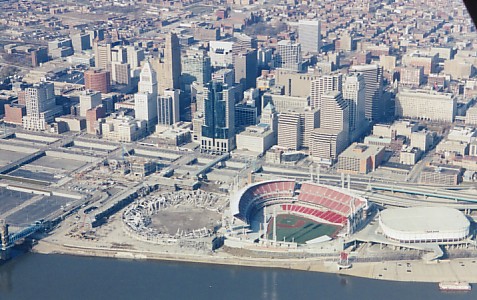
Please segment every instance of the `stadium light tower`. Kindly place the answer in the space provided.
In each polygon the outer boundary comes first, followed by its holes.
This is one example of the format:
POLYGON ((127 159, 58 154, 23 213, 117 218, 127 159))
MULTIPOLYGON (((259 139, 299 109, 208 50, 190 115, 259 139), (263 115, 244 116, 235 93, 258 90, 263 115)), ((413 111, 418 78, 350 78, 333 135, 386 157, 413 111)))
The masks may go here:
POLYGON ((276 210, 276 206, 274 206, 273 211, 273 238, 274 242, 277 242, 277 236, 276 223, 277 215, 276 210))

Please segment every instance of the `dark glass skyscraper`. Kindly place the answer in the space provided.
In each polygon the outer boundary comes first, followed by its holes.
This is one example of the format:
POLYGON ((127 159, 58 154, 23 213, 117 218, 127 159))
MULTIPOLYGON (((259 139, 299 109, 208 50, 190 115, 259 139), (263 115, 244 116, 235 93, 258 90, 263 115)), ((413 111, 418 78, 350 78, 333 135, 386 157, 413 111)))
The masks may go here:
POLYGON ((235 117, 234 104, 234 88, 217 81, 213 81, 205 86, 204 109, 204 123, 202 126, 202 131, 201 146, 203 150, 223 153, 235 149, 235 132, 234 123, 235 117))

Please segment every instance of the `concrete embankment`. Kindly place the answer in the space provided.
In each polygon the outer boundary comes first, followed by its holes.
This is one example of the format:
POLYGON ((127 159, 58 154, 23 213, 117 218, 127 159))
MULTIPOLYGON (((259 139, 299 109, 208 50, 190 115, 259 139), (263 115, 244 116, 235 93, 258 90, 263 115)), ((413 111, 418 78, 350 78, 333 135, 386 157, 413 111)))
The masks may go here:
POLYGON ((430 263, 419 261, 394 261, 374 263, 355 263, 351 269, 345 270, 338 270, 336 264, 315 259, 269 259, 245 257, 237 257, 221 252, 216 253, 212 255, 204 254, 171 253, 165 252, 157 252, 115 248, 106 248, 65 244, 57 244, 45 241, 41 241, 34 247, 33 252, 47 254, 60 254, 127 259, 137 259, 160 260, 227 265, 255 267, 278 268, 309 271, 332 273, 367 278, 396 281, 419 282, 465 281, 477 284, 477 266, 476 259, 463 259, 430 263))

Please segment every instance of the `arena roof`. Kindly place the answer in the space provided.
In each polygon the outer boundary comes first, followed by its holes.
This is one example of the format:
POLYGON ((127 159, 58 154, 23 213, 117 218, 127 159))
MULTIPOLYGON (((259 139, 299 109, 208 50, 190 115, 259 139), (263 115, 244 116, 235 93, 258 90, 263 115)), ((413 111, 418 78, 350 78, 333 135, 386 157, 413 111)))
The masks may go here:
POLYGON ((469 220, 459 211, 455 209, 446 207, 413 207, 411 208, 396 208, 383 210, 380 214, 381 221, 387 226, 396 230, 407 232, 433 232, 437 231, 442 232, 457 230, 470 226, 469 220))

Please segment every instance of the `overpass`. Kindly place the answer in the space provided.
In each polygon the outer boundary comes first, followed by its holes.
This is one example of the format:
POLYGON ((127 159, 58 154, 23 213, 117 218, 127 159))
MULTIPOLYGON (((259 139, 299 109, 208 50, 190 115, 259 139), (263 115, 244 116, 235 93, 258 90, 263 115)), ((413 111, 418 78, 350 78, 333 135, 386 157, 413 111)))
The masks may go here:
POLYGON ((386 184, 380 184, 372 183, 370 187, 372 190, 381 191, 388 191, 398 193, 403 193, 413 195, 429 197, 438 198, 449 200, 464 202, 477 203, 477 196, 474 196, 464 193, 453 190, 454 191, 450 191, 443 189, 433 189, 429 187, 423 188, 419 187, 405 186, 398 186, 386 184))
POLYGON ((11 163, 7 165, 0 168, 0 174, 6 174, 24 165, 36 160, 37 159, 45 155, 45 151, 40 150, 11 163))
POLYGON ((204 175, 209 171, 210 171, 212 167, 213 167, 220 162, 227 160, 229 157, 230 159, 230 154, 228 153, 226 153, 216 158, 195 172, 194 172, 193 176, 195 177, 199 177, 200 175, 204 175))

